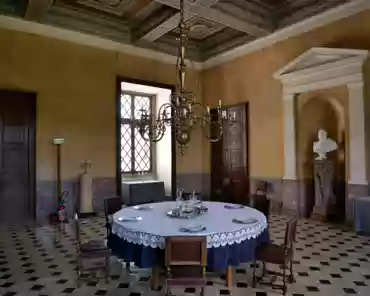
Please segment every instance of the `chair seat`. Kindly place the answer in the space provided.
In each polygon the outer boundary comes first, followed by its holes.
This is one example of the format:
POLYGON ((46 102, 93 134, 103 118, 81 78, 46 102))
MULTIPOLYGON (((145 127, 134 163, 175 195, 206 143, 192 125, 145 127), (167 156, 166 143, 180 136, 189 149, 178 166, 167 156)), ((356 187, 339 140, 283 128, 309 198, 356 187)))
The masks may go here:
POLYGON ((106 251, 108 250, 106 246, 104 241, 96 240, 92 240, 81 244, 80 249, 83 252, 91 252, 102 251, 106 251))
POLYGON ((257 248, 256 256, 256 260, 259 260, 264 261, 270 263, 279 264, 283 264, 284 262, 287 258, 291 258, 292 254, 292 252, 289 248, 287 256, 285 256, 285 250, 284 246, 280 245, 272 244, 265 244, 257 248))

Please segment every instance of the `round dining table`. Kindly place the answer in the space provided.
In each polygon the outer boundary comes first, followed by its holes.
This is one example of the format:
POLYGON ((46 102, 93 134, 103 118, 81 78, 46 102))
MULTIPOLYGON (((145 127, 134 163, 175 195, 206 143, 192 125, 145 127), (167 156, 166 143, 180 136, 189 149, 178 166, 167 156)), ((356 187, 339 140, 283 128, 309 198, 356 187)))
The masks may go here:
POLYGON ((108 244, 113 253, 127 262, 134 262, 139 268, 151 268, 163 265, 163 253, 166 238, 176 236, 205 236, 207 240, 207 269, 211 271, 227 270, 232 266, 236 266, 253 260, 256 247, 261 244, 269 242, 268 226, 266 216, 257 210, 246 206, 216 202, 205 202, 201 203, 208 209, 205 213, 194 218, 188 219, 175 218, 168 215, 169 211, 174 210, 177 206, 177 202, 161 202, 137 206, 125 207, 113 215, 112 228, 112 233, 108 239, 108 244), (201 225, 202 231, 185 231, 189 229, 194 229, 201 225))

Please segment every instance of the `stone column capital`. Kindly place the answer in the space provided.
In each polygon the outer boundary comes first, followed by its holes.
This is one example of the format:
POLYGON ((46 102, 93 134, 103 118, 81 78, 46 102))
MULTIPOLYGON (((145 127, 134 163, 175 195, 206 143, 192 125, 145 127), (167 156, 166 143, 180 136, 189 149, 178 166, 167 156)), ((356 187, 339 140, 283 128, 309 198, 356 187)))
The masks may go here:
POLYGON ((364 82, 362 81, 359 81, 355 82, 351 82, 347 84, 347 87, 350 91, 356 89, 356 90, 358 89, 362 89, 364 86, 364 82))

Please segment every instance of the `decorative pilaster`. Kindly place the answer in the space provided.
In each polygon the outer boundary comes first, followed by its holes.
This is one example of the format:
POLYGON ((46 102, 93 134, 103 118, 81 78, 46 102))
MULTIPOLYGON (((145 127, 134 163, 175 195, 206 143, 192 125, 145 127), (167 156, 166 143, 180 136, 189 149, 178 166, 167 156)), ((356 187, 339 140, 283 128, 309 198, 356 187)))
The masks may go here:
POLYGON ((350 149, 349 154, 349 183, 354 184, 363 185, 367 185, 366 166, 365 137, 364 105, 364 97, 363 82, 357 82, 355 83, 351 83, 347 85, 349 93, 349 141, 350 141, 349 145, 350 149))
POLYGON ((295 94, 288 93, 284 93, 283 97, 284 111, 284 179, 291 180, 296 180, 297 178, 296 148, 296 137, 295 114, 295 104, 294 100, 295 94))
POLYGON ((284 169, 283 192, 282 198, 283 206, 286 209, 293 210, 295 213, 299 208, 299 198, 300 194, 299 189, 299 183, 297 179, 296 145, 296 136, 295 113, 295 94, 286 92, 285 91, 283 95, 284 117, 284 169))
POLYGON ((364 87, 363 80, 359 82, 356 82, 347 84, 349 96, 349 148, 349 181, 347 186, 346 215, 347 220, 350 221, 353 219, 353 198, 361 196, 368 196, 369 191, 366 173, 365 127, 364 108, 364 87))

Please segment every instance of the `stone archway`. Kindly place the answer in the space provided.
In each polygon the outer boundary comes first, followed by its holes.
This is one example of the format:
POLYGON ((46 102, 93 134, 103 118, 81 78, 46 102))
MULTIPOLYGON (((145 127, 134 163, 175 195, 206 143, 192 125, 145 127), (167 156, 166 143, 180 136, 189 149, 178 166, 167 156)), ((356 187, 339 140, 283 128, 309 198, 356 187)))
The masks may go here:
POLYGON ((352 218, 351 202, 348 200, 355 195, 368 194, 368 185, 366 169, 365 130, 364 105, 364 84, 363 65, 368 56, 368 51, 364 50, 325 48, 312 48, 275 73, 274 78, 280 80, 283 85, 284 129, 284 170, 282 198, 284 208, 296 211, 303 215, 302 188, 297 173, 297 159, 296 102, 300 94, 312 91, 341 86, 346 86, 348 90, 348 111, 349 143, 347 193, 346 218, 352 218))

